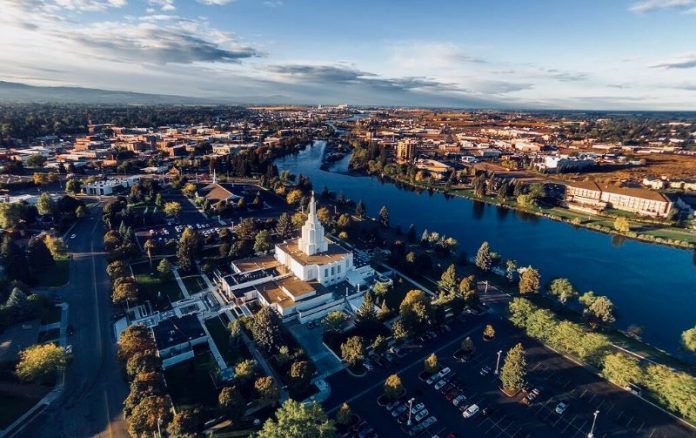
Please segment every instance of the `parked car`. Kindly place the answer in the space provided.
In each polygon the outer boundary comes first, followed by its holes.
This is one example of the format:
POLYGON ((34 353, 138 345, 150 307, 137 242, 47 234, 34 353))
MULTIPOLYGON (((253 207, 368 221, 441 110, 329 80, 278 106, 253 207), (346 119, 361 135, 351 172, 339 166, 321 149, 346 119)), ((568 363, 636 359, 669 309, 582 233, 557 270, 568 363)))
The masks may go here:
POLYGON ((423 409, 414 416, 413 420, 416 420, 414 421, 419 422, 424 419, 429 415, 429 413, 427 409, 423 409))
POLYGON ((416 405, 413 406, 410 413, 415 414, 425 408, 425 404, 421 402, 416 405))
POLYGON ((459 392, 457 388, 456 387, 452 387, 452 389, 445 394, 445 398, 447 401, 451 401, 457 396, 459 392))
POLYGON ((465 418, 470 418, 474 416, 478 413, 480 409, 478 405, 477 404, 473 404, 467 408, 463 413, 462 416, 465 418))
POLYGON ((556 406, 555 411, 557 414, 561 415, 566 411, 569 406, 568 403, 562 402, 561 402, 556 406))
POLYGON ((444 387, 447 383, 444 379, 440 379, 435 385, 434 388, 435 390, 439 390, 444 387))
POLYGON ((454 406, 458 406, 467 400, 467 397, 463 394, 460 393, 460 394, 455 397, 452 401, 452 403, 454 406))
POLYGON ((408 409, 408 405, 405 403, 404 403, 393 409, 391 413, 392 417, 396 418, 403 413, 408 409))

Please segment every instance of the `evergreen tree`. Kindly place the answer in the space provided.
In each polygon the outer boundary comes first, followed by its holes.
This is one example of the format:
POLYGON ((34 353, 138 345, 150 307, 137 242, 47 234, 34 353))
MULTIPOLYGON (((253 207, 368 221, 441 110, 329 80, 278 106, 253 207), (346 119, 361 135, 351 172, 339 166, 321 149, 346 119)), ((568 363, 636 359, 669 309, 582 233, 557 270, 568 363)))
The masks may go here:
POLYGON ((484 241, 480 247, 477 253, 475 261, 476 266, 483 271, 490 271, 492 267, 492 257, 489 245, 487 241, 484 241))
POLYGON ((518 343, 508 351, 502 368, 500 372, 500 378, 503 389, 509 393, 514 393, 522 389, 526 382, 527 364, 525 356, 525 352, 521 343, 518 343))

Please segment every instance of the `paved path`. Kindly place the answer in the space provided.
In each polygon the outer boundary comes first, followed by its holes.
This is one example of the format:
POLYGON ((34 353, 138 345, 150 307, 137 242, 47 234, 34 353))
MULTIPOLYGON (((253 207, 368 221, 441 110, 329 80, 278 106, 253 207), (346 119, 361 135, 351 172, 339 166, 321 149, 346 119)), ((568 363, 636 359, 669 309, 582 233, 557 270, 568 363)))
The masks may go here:
POLYGON ((174 268, 172 271, 174 275, 175 279, 181 290, 185 298, 190 298, 190 296, 187 289, 180 276, 178 272, 178 269, 174 268))
POLYGON ((208 337, 208 344, 211 352, 217 363, 220 370, 224 370, 228 368, 227 364, 222 356, 206 326, 204 320, 206 315, 202 313, 197 315, 202 327, 208 337))

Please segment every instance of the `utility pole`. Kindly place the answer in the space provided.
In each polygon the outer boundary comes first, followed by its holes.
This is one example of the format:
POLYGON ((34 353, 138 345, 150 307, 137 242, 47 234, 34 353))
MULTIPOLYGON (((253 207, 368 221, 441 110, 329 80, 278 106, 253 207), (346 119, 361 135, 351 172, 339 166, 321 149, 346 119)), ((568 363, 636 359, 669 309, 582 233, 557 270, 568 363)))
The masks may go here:
POLYGON ((408 420, 407 425, 410 427, 412 424, 412 409, 413 401, 416 399, 412 398, 407 402, 409 403, 408 420))
POLYGON ((502 350, 499 350, 497 353, 497 357, 496 368, 494 374, 497 375, 499 374, 499 364, 502 352, 502 350))
POLYGON ((588 435, 588 438, 593 438, 594 436, 594 430, 596 422, 596 420, 600 411, 598 410, 597 409, 594 413, 594 416, 591 428, 591 430, 588 435))

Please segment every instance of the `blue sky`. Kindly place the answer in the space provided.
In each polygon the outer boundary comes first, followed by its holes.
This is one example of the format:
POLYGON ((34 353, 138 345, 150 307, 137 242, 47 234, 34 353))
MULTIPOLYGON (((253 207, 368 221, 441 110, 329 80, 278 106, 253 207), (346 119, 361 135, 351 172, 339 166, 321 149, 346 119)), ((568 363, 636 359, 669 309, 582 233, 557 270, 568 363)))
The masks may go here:
POLYGON ((622 109, 696 109, 696 0, 607 0, 599 1, 503 0, 447 1, 219 0, 0 0, 0 42, 0 80, 46 85, 65 85, 235 100, 252 103, 331 103, 512 108, 622 109))

